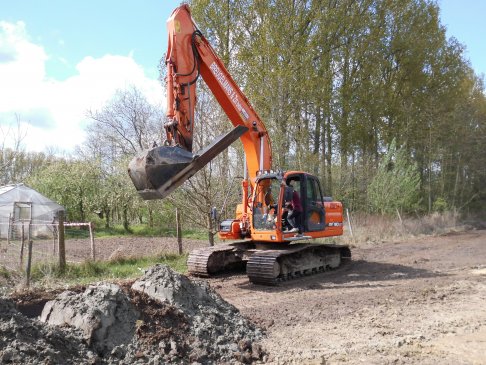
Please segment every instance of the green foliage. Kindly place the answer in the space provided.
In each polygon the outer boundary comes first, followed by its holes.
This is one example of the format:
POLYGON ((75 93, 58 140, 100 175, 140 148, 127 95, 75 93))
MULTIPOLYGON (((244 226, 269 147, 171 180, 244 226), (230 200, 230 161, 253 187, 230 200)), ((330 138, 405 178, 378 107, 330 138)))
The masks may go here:
POLYGON ((1 265, 0 266, 0 277, 6 279, 10 278, 10 273, 6 268, 1 265))
POLYGON ((449 206, 447 202, 444 198, 440 197, 439 197, 434 201, 433 206, 433 211, 442 213, 447 211, 449 208, 449 206))
POLYGON ((63 283, 74 284, 84 284, 96 281, 106 280, 135 278, 141 275, 143 270, 158 263, 166 265, 179 272, 184 273, 187 269, 186 263, 187 255, 163 255, 139 258, 130 257, 128 258, 121 258, 110 261, 88 261, 78 264, 69 263, 64 272, 60 271, 57 264, 42 264, 34 265, 32 269, 32 281, 40 282, 62 280, 63 283))
POLYGON ((100 190, 101 180, 101 173, 95 164, 85 161, 77 161, 61 159, 53 162, 43 169, 34 175, 30 176, 27 181, 30 186, 52 200, 64 206, 67 210, 67 219, 71 221, 78 221, 85 222, 89 213, 95 209, 95 197, 100 190))
MULTIPOLYGON (((50 163, 55 160, 53 155, 42 152, 28 152, 21 150, 15 150, 8 148, 2 148, 0 144, 0 185, 3 185, 23 182, 32 175, 46 167, 50 163)), ((1 126, 0 129, 0 139, 2 138, 1 133, 1 126)))
POLYGON ((361 210, 368 208, 366 187, 373 178, 374 166, 379 157, 381 146, 389 145, 393 139, 403 146, 418 170, 421 180, 422 210, 432 209, 422 204, 434 201, 434 196, 444 196, 451 206, 473 206, 486 196, 483 146, 486 136, 486 101, 483 82, 473 72, 464 56, 464 47, 454 39, 447 39, 444 26, 440 22, 438 5, 428 0, 337 2, 279 0, 270 2, 255 1, 191 0, 192 13, 201 29, 209 38, 264 121, 271 137, 275 168, 304 170, 318 175, 325 184, 326 194, 342 197, 350 208, 361 210))
POLYGON ((386 153, 379 164, 378 171, 368 187, 368 200, 372 211, 382 213, 380 214, 394 213, 396 209, 411 211, 417 208, 420 200, 420 177, 415 164, 410 162, 405 149, 401 148, 397 150, 395 140, 393 140, 386 153))

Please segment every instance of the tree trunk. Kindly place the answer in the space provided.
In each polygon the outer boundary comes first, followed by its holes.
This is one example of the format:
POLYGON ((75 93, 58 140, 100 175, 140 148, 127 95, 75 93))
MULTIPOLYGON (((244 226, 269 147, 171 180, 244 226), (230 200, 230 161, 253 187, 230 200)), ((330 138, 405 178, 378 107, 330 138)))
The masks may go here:
POLYGON ((110 228, 110 222, 111 210, 108 208, 104 208, 103 211, 105 218, 105 228, 110 228))
POLYGON ((332 196, 333 192, 333 188, 332 183, 333 185, 332 168, 332 146, 331 123, 330 116, 327 117, 327 122, 325 127, 326 131, 326 136, 327 140, 325 152, 325 158, 327 162, 326 165, 327 170, 326 174, 327 180, 326 185, 326 195, 332 196))
POLYGON ((125 231, 130 232, 130 230, 128 218, 128 208, 129 207, 125 206, 123 208, 123 226, 125 230, 125 231))
POLYGON ((209 244, 210 246, 214 246, 214 236, 213 227, 213 223, 210 212, 208 215, 207 213, 207 222, 208 238, 209 244))
POLYGON ((78 207, 80 215, 80 218, 81 222, 85 222, 85 215, 83 203, 83 196, 81 191, 81 196, 79 198, 78 207))
POLYGON ((150 206, 148 209, 148 223, 150 228, 152 228, 154 226, 153 211, 153 210, 150 206))

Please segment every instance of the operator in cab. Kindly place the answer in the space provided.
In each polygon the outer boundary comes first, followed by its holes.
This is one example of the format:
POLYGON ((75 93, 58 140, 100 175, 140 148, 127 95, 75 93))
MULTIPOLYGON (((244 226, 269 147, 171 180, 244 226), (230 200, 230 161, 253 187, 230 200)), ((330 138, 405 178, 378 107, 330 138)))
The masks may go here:
POLYGON ((288 232, 302 234, 303 231, 302 226, 302 214, 303 210, 299 194, 293 187, 292 180, 289 180, 286 185, 292 189, 291 199, 286 201, 283 208, 283 219, 287 224, 288 232))

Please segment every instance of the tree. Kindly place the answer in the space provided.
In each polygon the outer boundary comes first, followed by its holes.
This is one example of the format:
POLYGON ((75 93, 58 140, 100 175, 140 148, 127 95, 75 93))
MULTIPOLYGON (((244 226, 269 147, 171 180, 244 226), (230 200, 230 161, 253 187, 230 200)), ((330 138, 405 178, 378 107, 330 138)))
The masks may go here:
POLYGON ((87 112, 92 121, 87 130, 87 141, 78 151, 78 156, 83 156, 86 160, 95 161, 100 172, 100 192, 97 196, 97 203, 105 218, 105 224, 109 226, 111 216, 115 213, 119 213, 125 230, 129 230, 129 225, 132 218, 137 216, 137 211, 142 207, 148 209, 148 214, 151 218, 154 204, 139 205, 139 200, 126 171, 128 161, 140 151, 152 147, 153 143, 160 140, 162 125, 161 109, 157 106, 150 104, 140 90, 132 86, 125 90, 118 90, 109 103, 99 110, 87 112))
POLYGON ((370 205, 371 211, 378 212, 382 214, 390 213, 394 213, 397 208, 409 212, 417 208, 420 201, 420 176, 417 170, 416 164, 410 162, 405 149, 403 148, 397 149, 395 140, 393 140, 389 147, 387 152, 383 157, 379 165, 378 170, 371 182, 368 188, 368 200, 370 205))
POLYGON ((69 220, 76 221, 85 222, 90 214, 97 208, 95 204, 96 196, 100 191, 100 171, 97 166, 87 161, 79 161, 63 159, 58 159, 41 170, 27 180, 28 184, 50 199, 57 202, 62 205, 67 209, 67 216, 69 220))
POLYGON ((17 167, 16 165, 18 156, 23 152, 22 142, 26 135, 26 130, 21 128, 21 118, 17 113, 15 116, 16 121, 15 126, 9 125, 6 127, 0 126, 0 185, 4 185, 12 183, 20 182, 15 172, 17 167))
MULTIPOLYGON (((211 214, 213 207, 217 208, 218 212, 225 215, 227 206, 235 206, 240 198, 237 186, 232 178, 244 169, 240 160, 228 157, 237 155, 235 147, 229 147, 227 151, 218 156, 182 185, 180 190, 169 197, 171 202, 183 212, 184 217, 195 226, 203 228, 207 231, 209 244, 214 246, 214 237, 216 233, 214 221, 211 214)), ((200 84, 198 90, 198 103, 196 107, 196 122, 194 128, 194 146, 196 150, 201 149, 208 145, 219 135, 231 128, 231 124, 210 94, 208 88, 200 84)), ((230 211, 232 217, 235 211, 230 211)))
POLYGON ((149 103, 141 91, 134 86, 132 86, 125 90, 117 90, 111 101, 100 110, 88 110, 88 117, 92 119, 92 123, 87 127, 87 140, 85 146, 92 154, 114 160, 123 156, 132 156, 137 152, 151 147, 154 141, 159 141, 162 128, 162 113, 160 108, 149 103))
POLYGON ((440 24, 439 8, 436 2, 425 0, 384 0, 346 1, 282 0, 267 2, 251 0, 192 0, 193 16, 228 64, 231 72, 263 119, 272 138, 276 168, 312 171, 327 183, 326 189, 343 198, 348 206, 358 209, 367 209, 367 187, 377 170, 382 150, 395 140, 418 166, 424 207, 429 210, 437 197, 445 196, 452 206, 476 206, 485 192, 480 153, 473 156, 470 152, 477 151, 478 141, 484 140, 484 85, 476 78, 464 56, 464 47, 454 39, 447 39, 444 25, 440 24))

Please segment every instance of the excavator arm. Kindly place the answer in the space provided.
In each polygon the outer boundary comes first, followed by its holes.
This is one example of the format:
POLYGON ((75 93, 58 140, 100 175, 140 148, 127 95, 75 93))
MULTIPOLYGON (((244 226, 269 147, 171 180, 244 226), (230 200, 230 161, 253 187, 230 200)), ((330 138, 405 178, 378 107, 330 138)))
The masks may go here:
POLYGON ((271 170, 272 160, 271 143, 265 126, 212 47, 197 27, 187 5, 183 5, 173 11, 167 22, 168 34, 168 50, 166 55, 167 77, 167 120, 164 126, 167 138, 165 145, 144 151, 129 164, 129 174, 140 195, 145 199, 160 199, 166 196, 214 158, 238 138, 242 141, 245 154, 248 180, 243 181, 244 199, 248 196, 248 184, 254 186, 258 170, 271 170), (235 128, 225 135, 219 137, 208 146, 193 154, 194 119, 196 102, 196 86, 199 76, 204 80, 235 128))

